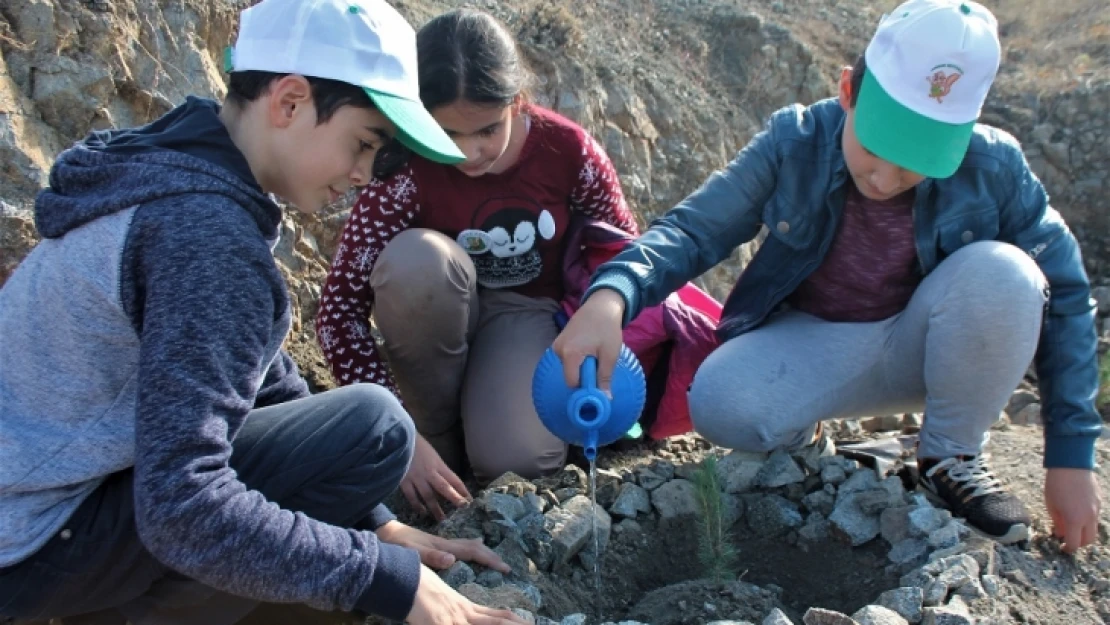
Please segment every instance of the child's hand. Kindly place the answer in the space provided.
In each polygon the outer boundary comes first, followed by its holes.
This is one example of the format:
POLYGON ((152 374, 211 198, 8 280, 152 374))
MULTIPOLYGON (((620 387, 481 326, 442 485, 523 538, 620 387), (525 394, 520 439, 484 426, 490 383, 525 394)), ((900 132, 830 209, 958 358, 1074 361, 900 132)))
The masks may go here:
POLYGON ((1083 547, 1098 542, 1098 523, 1101 501, 1098 482, 1094 472, 1086 469, 1051 468, 1046 471, 1045 488, 1045 503, 1053 523, 1053 534, 1064 541, 1062 551, 1071 554, 1083 547))
POLYGON ((442 496, 453 505, 457 507, 464 506, 471 499, 471 495, 461 480, 443 461, 428 441, 418 434, 415 446, 414 455, 409 470, 401 482, 401 491, 411 506, 420 514, 430 514, 438 521, 442 521, 445 516, 437 497, 442 496))
POLYGON ((598 361, 597 382, 600 389, 608 393, 613 372, 620 353, 622 341, 622 323, 625 306, 624 298, 614 290, 602 288, 592 294, 575 313, 553 344, 553 348, 563 364, 565 380, 568 386, 573 388, 578 386, 581 365, 587 356, 595 356, 598 361))
POLYGON ((473 562, 506 574, 512 573, 510 567, 494 552, 483 544, 480 540, 448 539, 433 535, 396 521, 390 521, 376 530, 377 537, 384 542, 414 549, 418 552, 424 565, 436 569, 447 569, 458 560, 473 562))
POLYGON ((497 610, 472 603, 448 585, 427 567, 422 566, 419 583, 413 607, 404 621, 411 625, 526 625, 525 621, 508 610, 497 610))

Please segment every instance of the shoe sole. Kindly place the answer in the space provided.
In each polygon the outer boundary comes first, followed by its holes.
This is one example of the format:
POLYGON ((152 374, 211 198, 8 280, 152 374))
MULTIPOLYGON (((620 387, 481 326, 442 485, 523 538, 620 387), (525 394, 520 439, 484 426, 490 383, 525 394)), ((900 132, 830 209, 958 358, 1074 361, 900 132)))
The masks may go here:
MULTIPOLYGON (((1024 524, 1018 524, 1012 525, 1006 533, 1000 536, 993 535, 973 525, 963 517, 956 517, 965 521, 965 525, 973 531, 981 536, 1005 545, 1009 545, 1021 542, 1026 541, 1030 538, 1030 531, 1028 526, 1024 524)), ((928 500, 937 507, 951 511, 946 502, 935 493, 922 485, 918 484, 916 490, 924 494, 928 500)))

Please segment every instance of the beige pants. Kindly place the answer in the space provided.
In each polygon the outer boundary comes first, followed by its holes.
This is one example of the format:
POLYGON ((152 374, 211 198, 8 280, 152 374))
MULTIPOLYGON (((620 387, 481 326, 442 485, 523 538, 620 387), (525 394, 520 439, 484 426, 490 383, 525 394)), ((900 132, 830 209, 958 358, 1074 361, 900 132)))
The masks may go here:
POLYGON ((459 472, 464 462, 463 449, 478 480, 489 481, 510 470, 530 479, 563 467, 567 446, 542 426, 531 399, 531 378, 537 362, 559 332, 553 318, 558 306, 553 299, 528 297, 513 292, 478 288, 474 264, 464 250, 447 236, 431 230, 410 229, 393 238, 376 261, 370 280, 375 293, 374 320, 382 335, 385 354, 404 401, 420 433, 432 444, 451 468, 459 472))

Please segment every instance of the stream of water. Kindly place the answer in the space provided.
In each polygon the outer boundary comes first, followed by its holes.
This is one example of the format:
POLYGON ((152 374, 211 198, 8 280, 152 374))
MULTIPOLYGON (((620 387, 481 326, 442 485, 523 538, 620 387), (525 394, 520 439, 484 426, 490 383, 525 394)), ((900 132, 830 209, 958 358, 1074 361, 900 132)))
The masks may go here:
POLYGON ((602 588, 600 543, 598 531, 597 497, 596 478, 596 464, 595 460, 590 460, 589 481, 589 490, 591 494, 592 507, 590 511, 592 527, 593 547, 593 563, 595 586, 595 598, 594 607, 596 620, 601 621, 601 596, 602 588))

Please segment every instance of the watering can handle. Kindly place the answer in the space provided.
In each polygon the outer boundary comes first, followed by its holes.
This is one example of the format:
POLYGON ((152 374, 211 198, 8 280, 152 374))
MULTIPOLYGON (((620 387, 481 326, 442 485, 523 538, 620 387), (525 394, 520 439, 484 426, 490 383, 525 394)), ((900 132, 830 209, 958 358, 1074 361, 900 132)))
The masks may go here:
POLYGON ((597 390, 597 369, 598 365, 597 360, 594 356, 586 356, 580 367, 580 376, 579 387, 583 389, 593 390, 597 390))

